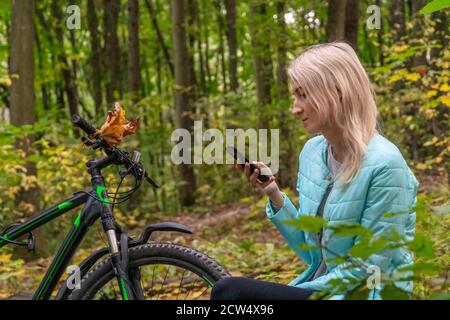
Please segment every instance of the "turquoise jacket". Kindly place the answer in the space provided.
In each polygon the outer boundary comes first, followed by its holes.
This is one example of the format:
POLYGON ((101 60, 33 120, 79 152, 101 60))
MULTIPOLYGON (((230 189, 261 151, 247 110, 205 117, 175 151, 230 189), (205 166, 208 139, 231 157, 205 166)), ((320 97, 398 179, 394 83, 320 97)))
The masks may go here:
MULTIPOLYGON (((284 205, 275 213, 269 200, 266 207, 268 217, 276 226, 289 245, 303 261, 310 266, 289 285, 320 291, 331 289, 329 281, 338 278, 349 278, 363 279, 374 273, 359 267, 348 268, 346 263, 337 264, 326 259, 345 255, 359 239, 359 237, 343 237, 331 236, 331 230, 327 227, 344 223, 359 223, 372 231, 375 236, 391 234, 390 228, 394 229, 407 240, 412 240, 414 236, 416 218, 414 208, 416 201, 416 195, 419 184, 396 146, 380 134, 376 134, 370 141, 359 171, 350 184, 345 187, 334 185, 326 162, 328 141, 321 135, 308 140, 300 153, 297 189, 299 193, 299 210, 295 207, 289 198, 283 193, 284 205), (318 234, 302 231, 293 226, 288 225, 283 221, 296 219, 304 215, 312 216, 317 214, 319 206, 324 199, 323 217, 327 222, 327 226, 322 235, 322 248, 326 246, 327 250, 299 250, 299 245, 305 244, 312 247, 319 247, 318 234), (312 280, 315 271, 319 266, 322 254, 325 260, 328 273, 312 280), (388 217, 384 213, 397 213, 406 212, 388 217)), ((389 249, 372 255, 365 262, 367 266, 372 265, 378 266, 382 273, 389 274, 397 269, 414 263, 412 253, 405 248, 389 249)), ((412 280, 395 282, 396 287, 412 293, 412 280)), ((376 287, 370 291, 369 299, 380 299, 380 287, 376 287)), ((342 299, 344 295, 340 293, 333 296, 332 299, 342 299)))

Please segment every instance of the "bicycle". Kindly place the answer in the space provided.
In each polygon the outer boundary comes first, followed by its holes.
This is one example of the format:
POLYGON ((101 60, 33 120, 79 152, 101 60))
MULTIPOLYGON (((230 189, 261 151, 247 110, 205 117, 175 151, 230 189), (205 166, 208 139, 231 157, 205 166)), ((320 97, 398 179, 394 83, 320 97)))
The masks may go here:
POLYGON ((129 153, 109 145, 99 135, 95 136, 96 129, 79 115, 73 115, 72 122, 87 134, 90 139, 82 137, 82 141, 91 148, 103 150, 106 155, 102 158, 89 160, 86 165, 91 176, 91 187, 84 191, 75 192, 72 197, 68 198, 21 224, 14 224, 6 228, 0 236, 0 248, 8 244, 26 245, 32 250, 34 245, 33 230, 75 208, 84 204, 84 208, 79 212, 71 228, 62 243, 32 298, 38 300, 50 299, 57 285, 78 247, 94 222, 100 219, 109 245, 94 252, 79 264, 79 281, 78 286, 66 280, 53 299, 107 299, 140 300, 148 298, 173 298, 173 291, 178 287, 176 298, 192 299, 208 297, 207 292, 217 281, 230 275, 220 264, 205 254, 194 249, 173 243, 153 242, 147 243, 152 233, 156 231, 172 231, 193 234, 187 226, 172 222, 164 222, 148 225, 138 239, 131 238, 115 220, 113 212, 114 205, 129 200, 131 194, 139 188, 144 178, 157 189, 161 186, 148 176, 144 167, 140 160, 140 152, 134 151, 131 157, 129 153), (112 165, 124 166, 119 172, 121 178, 115 194, 111 201, 101 170, 112 165), (129 175, 135 176, 135 185, 132 190, 119 194, 118 190, 124 178, 129 175), (15 240, 28 234, 28 242, 20 242, 15 240), (174 278, 178 272, 182 272, 181 280, 174 278), (147 267, 153 268, 152 276, 147 271, 147 267), (169 275, 168 288, 163 287, 169 275), (152 279, 151 286, 143 285, 152 279), (168 267, 175 267, 175 271, 168 271, 168 267), (192 290, 196 295, 189 296, 192 290))

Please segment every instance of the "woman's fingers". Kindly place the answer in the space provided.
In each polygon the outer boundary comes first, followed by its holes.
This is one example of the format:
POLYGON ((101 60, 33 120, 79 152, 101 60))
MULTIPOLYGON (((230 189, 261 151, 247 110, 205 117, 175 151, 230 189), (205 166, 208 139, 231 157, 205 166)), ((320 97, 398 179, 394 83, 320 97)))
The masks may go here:
POLYGON ((245 163, 245 170, 244 168, 245 174, 248 180, 250 179, 250 174, 251 176, 250 171, 250 167, 249 163, 245 163))

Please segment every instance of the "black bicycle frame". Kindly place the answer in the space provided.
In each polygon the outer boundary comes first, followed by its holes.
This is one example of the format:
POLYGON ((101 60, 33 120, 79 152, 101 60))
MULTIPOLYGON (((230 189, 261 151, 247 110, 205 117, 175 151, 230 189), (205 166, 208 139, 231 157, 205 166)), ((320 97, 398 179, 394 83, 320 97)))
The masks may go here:
MULTIPOLYGON (((65 238, 33 297, 33 299, 49 299, 64 271, 87 232, 89 227, 101 216, 102 208, 106 202, 102 195, 106 189, 103 185, 99 185, 90 188, 85 192, 76 192, 73 197, 69 198, 58 204, 44 211, 33 218, 17 226, 10 229, 1 236, 8 240, 15 240, 44 224, 83 204, 86 204, 83 209, 79 212, 69 232, 65 238)), ((0 238, 0 248, 9 243, 0 238)))

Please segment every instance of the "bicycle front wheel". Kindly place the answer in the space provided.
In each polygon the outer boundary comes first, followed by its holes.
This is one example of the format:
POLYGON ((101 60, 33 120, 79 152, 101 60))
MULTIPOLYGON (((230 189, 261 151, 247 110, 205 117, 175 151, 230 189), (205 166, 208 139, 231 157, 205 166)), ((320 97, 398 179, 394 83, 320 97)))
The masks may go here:
MULTIPOLYGON (((221 265, 205 254, 191 248, 172 243, 151 243, 129 248, 129 270, 140 273, 138 286, 142 297, 147 300, 174 300, 209 299, 212 286, 219 280, 230 275, 221 265)), ((81 281, 80 288, 73 290, 68 298, 72 300, 118 300, 122 298, 112 266, 112 262, 109 257, 97 265, 85 275, 81 281)))

